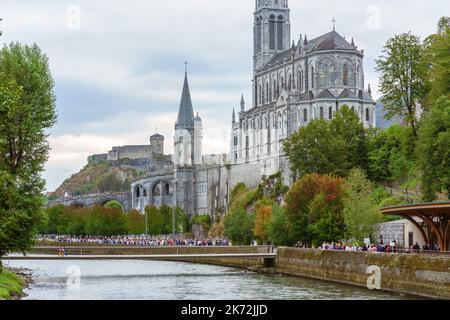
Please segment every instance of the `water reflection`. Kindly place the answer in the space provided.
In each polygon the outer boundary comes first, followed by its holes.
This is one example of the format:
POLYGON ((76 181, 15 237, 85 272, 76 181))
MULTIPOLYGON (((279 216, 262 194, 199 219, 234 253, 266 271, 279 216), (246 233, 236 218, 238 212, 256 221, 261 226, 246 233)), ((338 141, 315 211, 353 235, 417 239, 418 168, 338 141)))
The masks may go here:
POLYGON ((142 261, 11 261, 4 264, 13 267, 23 267, 31 270, 36 281, 26 291, 26 299, 55 300, 63 299, 76 300, 168 300, 177 299, 200 300, 243 300, 252 299, 259 300, 270 299, 289 300, 328 299, 362 299, 366 300, 375 299, 410 299, 404 295, 371 291, 366 289, 308 279, 276 275, 274 276, 251 273, 242 270, 224 267, 176 262, 142 261), (78 268, 81 276, 77 287, 77 275, 72 271, 78 268))

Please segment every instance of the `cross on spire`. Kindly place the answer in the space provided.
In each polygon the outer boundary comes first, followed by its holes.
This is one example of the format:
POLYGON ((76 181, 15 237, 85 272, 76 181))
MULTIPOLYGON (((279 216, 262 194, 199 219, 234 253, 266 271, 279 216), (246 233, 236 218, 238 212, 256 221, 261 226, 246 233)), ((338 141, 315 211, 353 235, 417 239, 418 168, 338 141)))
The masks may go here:
POLYGON ((335 26, 336 20, 334 16, 333 19, 331 21, 333 24, 333 31, 335 31, 335 26))

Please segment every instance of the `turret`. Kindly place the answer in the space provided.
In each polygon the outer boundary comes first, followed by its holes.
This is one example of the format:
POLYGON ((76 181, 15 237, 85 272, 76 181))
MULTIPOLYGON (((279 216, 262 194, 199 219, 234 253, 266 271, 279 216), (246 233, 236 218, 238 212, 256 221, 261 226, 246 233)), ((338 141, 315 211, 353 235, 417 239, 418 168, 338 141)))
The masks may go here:
POLYGON ((197 112, 197 116, 194 119, 194 165, 201 165, 202 163, 202 138, 203 140, 202 132, 203 128, 202 125, 202 121, 197 112))

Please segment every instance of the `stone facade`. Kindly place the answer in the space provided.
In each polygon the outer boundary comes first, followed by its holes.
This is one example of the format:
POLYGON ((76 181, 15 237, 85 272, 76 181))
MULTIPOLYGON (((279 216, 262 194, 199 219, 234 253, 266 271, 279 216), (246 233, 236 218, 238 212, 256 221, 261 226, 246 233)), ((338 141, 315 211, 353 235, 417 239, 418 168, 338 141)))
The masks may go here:
MULTIPOLYGON (((162 174, 168 177, 171 173, 173 178, 165 180, 169 186, 173 186, 172 203, 183 208, 189 215, 198 214, 210 214, 213 218, 221 212, 227 212, 230 192, 240 181, 251 187, 256 187, 263 178, 280 171, 286 185, 291 185, 294 179, 291 173, 288 161, 282 150, 283 141, 301 127, 306 125, 314 119, 332 119, 335 113, 344 105, 349 106, 360 118, 365 127, 375 126, 375 103, 371 96, 370 87, 365 90, 363 63, 364 51, 358 49, 353 40, 349 43, 334 30, 326 34, 309 41, 306 35, 291 45, 290 12, 287 0, 257 0, 254 15, 254 70, 252 107, 246 111, 243 95, 238 115, 233 109, 231 139, 229 156, 217 155, 202 155, 202 119, 194 116, 186 71, 174 139, 174 171, 162 174)), ((133 185, 147 185, 147 198, 153 185, 142 180, 133 185)))
POLYGON ((263 162, 268 173, 273 174, 281 169, 279 158, 283 156, 282 142, 301 127, 316 119, 324 119, 331 120, 336 112, 345 105, 349 106, 360 118, 365 127, 375 127, 375 103, 372 98, 370 87, 365 90, 363 62, 364 51, 358 49, 353 40, 349 43, 334 30, 326 34, 309 41, 306 35, 290 45, 290 13, 287 1, 257 0, 254 25, 255 33, 254 67, 252 107, 246 111, 243 97, 238 115, 233 110, 230 155, 231 163, 238 164, 263 162), (283 40, 278 41, 280 35, 283 40), (281 25, 278 20, 284 21, 281 25))

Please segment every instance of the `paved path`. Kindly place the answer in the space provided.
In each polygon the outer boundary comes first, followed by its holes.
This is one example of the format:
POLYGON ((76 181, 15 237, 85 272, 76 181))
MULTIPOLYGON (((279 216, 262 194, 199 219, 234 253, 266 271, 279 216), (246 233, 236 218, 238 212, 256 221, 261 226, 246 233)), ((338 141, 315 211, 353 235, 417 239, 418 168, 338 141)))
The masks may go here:
POLYGON ((56 255, 14 255, 1 257, 1 260, 42 260, 176 260, 199 259, 209 259, 234 258, 238 259, 242 258, 247 259, 247 258, 254 259, 275 259, 277 254, 261 253, 251 253, 249 254, 176 254, 154 255, 71 255, 63 257, 60 257, 56 255))

